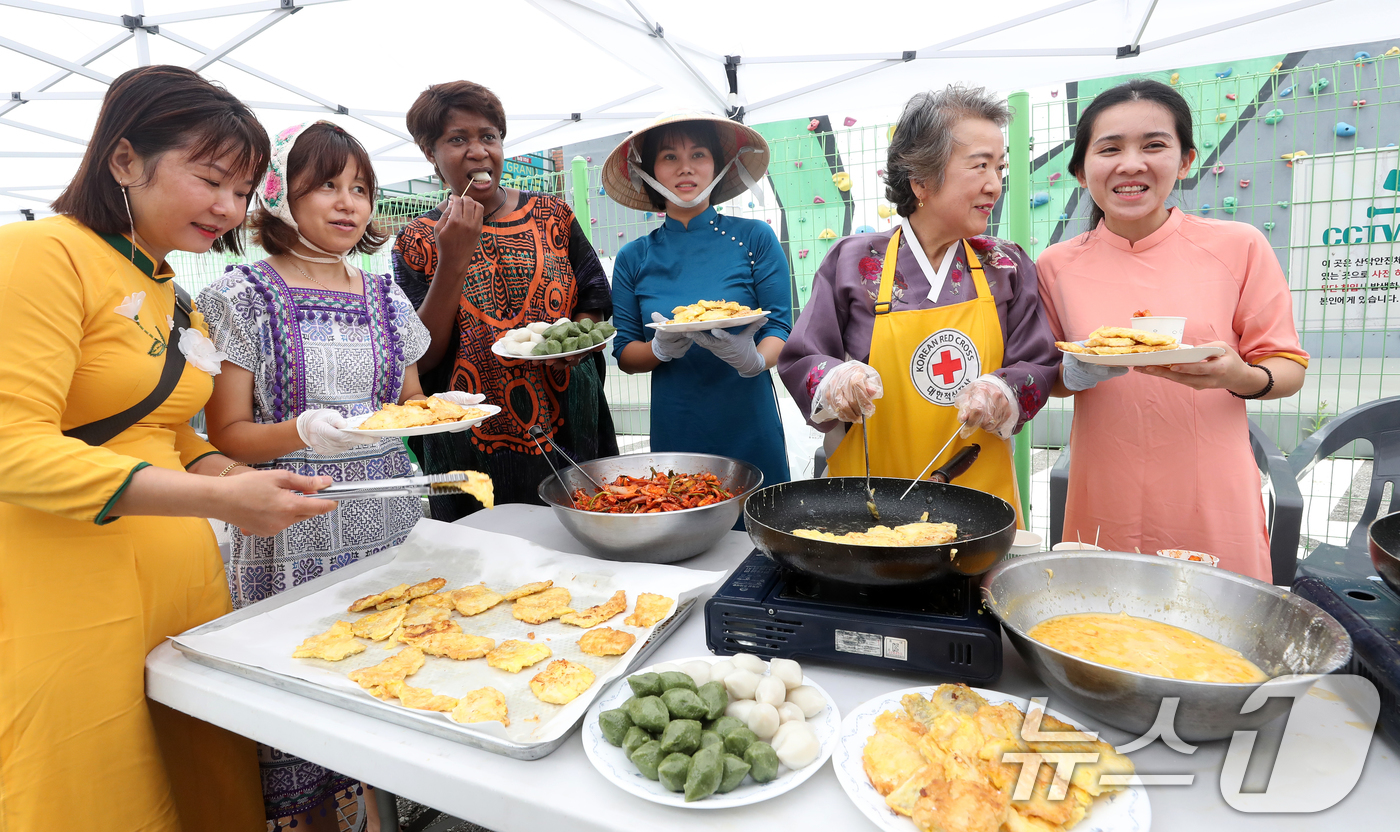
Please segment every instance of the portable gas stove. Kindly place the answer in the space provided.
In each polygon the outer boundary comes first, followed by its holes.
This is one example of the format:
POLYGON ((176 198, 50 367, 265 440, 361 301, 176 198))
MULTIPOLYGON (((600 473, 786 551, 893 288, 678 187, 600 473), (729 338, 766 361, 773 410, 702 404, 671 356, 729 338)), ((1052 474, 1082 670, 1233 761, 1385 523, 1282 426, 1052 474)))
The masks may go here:
POLYGON ((863 590, 819 582, 782 568, 755 549, 705 604, 706 642, 714 653, 728 655, 744 652, 766 657, 809 658, 893 670, 917 672, 976 684, 996 681, 1002 671, 1002 638, 998 620, 982 606, 979 590, 980 579, 962 577, 912 589, 863 590))
POLYGON ((1293 586, 1293 590, 1331 615, 1348 631, 1353 643, 1353 653, 1350 665, 1340 671, 1360 675, 1372 681, 1379 691, 1381 704, 1378 725, 1395 743, 1400 744, 1400 597, 1376 575, 1369 563, 1357 558, 1348 558, 1345 562, 1327 570, 1310 569, 1305 564, 1293 586))

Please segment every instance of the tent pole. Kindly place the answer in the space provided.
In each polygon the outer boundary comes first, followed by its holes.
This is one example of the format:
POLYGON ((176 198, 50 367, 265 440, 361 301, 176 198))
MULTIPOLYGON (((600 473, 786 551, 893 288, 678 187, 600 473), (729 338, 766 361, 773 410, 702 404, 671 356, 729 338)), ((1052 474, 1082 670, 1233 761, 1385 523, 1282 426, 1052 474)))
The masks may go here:
MULTIPOLYGON (((1008 127, 1008 180, 1004 200, 1004 214, 1007 218, 1007 238, 1018 244, 1028 252, 1032 251, 1031 238, 1030 186, 1031 170, 1031 143, 1030 126, 1032 116, 1029 95, 1027 91, 1018 91, 1011 94, 1008 102, 1013 113, 1008 127)), ((1032 453, 1030 431, 1024 428, 1014 438, 1014 466, 1019 489, 1021 514, 1029 528, 1031 483, 1031 457, 1032 453)))
POLYGON ((593 241, 591 214, 589 203, 589 191, 587 167, 587 160, 582 156, 574 156, 571 161, 572 187, 574 198, 573 208, 575 216, 591 245, 593 241))

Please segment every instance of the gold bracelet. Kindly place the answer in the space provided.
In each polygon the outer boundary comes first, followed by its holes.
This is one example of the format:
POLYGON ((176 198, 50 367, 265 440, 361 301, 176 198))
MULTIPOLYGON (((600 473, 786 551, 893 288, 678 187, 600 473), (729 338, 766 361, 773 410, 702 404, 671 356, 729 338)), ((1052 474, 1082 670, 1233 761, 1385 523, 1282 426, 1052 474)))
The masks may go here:
POLYGON ((244 463, 238 462, 233 462, 219 473, 217 476, 221 478, 225 477, 238 466, 247 467, 244 463))

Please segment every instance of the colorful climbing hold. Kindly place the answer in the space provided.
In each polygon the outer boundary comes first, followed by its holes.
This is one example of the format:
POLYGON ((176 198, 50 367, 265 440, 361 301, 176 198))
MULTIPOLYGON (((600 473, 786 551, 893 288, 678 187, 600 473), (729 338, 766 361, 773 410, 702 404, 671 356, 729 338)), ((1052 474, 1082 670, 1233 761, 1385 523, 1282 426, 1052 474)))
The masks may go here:
POLYGON ((1062 178, 1062 173, 1058 172, 1054 172, 1048 177, 1048 181, 1052 184, 1062 178))
POLYGON ((1180 77, 1179 73, 1173 72, 1168 80, 1171 85, 1176 85, 1179 81, 1180 77))
POLYGON ((1200 212, 1204 214, 1211 212, 1211 206, 1209 203, 1205 203, 1200 206, 1200 212))
POLYGON ((765 219, 765 222, 771 226, 772 224, 772 220, 770 219, 765 219))
POLYGON ((802 168, 804 162, 800 161, 796 161, 795 163, 794 161, 794 167, 798 169, 802 168))
POLYGON ((1280 158, 1286 161, 1286 167, 1292 167, 1294 162, 1302 159, 1310 155, 1305 151, 1300 150, 1290 153, 1282 154, 1280 158))
POLYGON ((1215 141, 1208 139, 1202 140, 1202 145, 1205 149, 1209 149, 1215 147, 1215 141))
POLYGON ((1236 197, 1228 196, 1222 200, 1224 213, 1232 214, 1236 213, 1238 201, 1236 197))
POLYGON ((1264 116, 1264 123, 1270 125, 1276 125, 1284 118, 1285 112, 1281 109, 1275 109, 1271 110, 1264 116))
POLYGON ((1266 232, 1272 231, 1273 228, 1276 227, 1276 222, 1268 221, 1263 223, 1263 227, 1266 232))
POLYGON ((1337 136, 1345 138, 1354 136, 1356 133, 1356 127, 1345 122, 1339 122, 1334 126, 1334 131, 1337 136))
POLYGON ((799 259, 805 259, 809 253, 809 249, 800 249, 797 253, 799 259))
POLYGON ((1287 201, 1279 201, 1275 204, 1280 208, 1287 209, 1290 207, 1290 203, 1287 201))
POLYGON ((1233 67, 1224 70, 1220 72, 1215 73, 1215 78, 1222 79, 1230 77, 1233 71, 1233 67))
POLYGON ((1358 108, 1363 106, 1367 103, 1365 99, 1357 99, 1352 101, 1352 106, 1358 108))
POLYGON ((1309 92, 1314 95, 1320 94, 1323 91, 1331 84, 1328 78, 1318 78, 1314 83, 1309 86, 1309 92))
POLYGON ((815 196, 813 200, 813 204, 825 204, 825 199, 820 196, 815 196))
POLYGON ((854 233, 873 233, 877 231, 873 226, 865 225, 861 225, 854 230, 854 233))
POLYGON ((892 141, 895 133, 895 125, 891 124, 887 130, 887 141, 892 141))
POLYGON ((837 236, 835 232, 830 228, 826 228, 818 234, 818 240, 826 240, 835 239, 837 236))
POLYGON ((649 211, 644 213, 644 218, 648 220, 652 219, 653 217, 653 213, 649 211))
POLYGON ((1383 56, 1396 56, 1400 55, 1400 46, 1393 46, 1384 53, 1383 52, 1383 56))
POLYGON ((1363 63, 1370 60, 1371 56, 1367 51, 1358 51, 1354 56, 1354 60, 1363 63))
POLYGON ((1059 89, 1053 89, 1049 92, 1052 98, 1057 98, 1059 93, 1059 89))
POLYGON ((1039 207, 1045 205, 1050 201, 1050 197, 1049 193, 1041 191, 1043 192, 1036 192, 1031 198, 1031 207, 1039 207))
POLYGON ((755 203, 751 201, 750 200, 747 204, 748 209, 749 208, 753 208, 755 207, 755 203))
POLYGON ((843 123, 845 127, 851 127, 855 125, 857 121, 855 118, 847 116, 845 117, 843 123))
POLYGON ((1248 188, 1252 181, 1248 179, 1239 179, 1239 187, 1242 189, 1248 188))
POLYGON ((1233 101, 1237 100, 1237 95, 1234 93, 1227 93, 1225 97, 1228 100, 1233 101))
POLYGON ((1217 123, 1225 123, 1228 119, 1228 115, 1223 112, 1217 114, 1216 119, 1217 123))
POLYGON ((820 120, 816 118, 812 118, 809 122, 807 129, 810 132, 814 132, 818 130, 820 126, 820 120))
POLYGON ((656 214, 657 218, 663 219, 667 216, 665 212, 657 212, 656 214))
POLYGON ((1213 174, 1220 175, 1225 171, 1225 167, 1223 163, 1217 163, 1211 170, 1213 174))
POLYGON ((894 211, 893 206, 886 204, 881 204, 877 206, 877 213, 880 218, 887 219, 893 215, 894 211))
POLYGON ((1063 212, 1058 217, 1058 221, 1065 221, 1069 218, 1067 213, 1063 212))
POLYGON ((1278 72, 1283 66, 1283 62, 1279 61, 1274 65, 1270 71, 1274 73, 1278 72))
POLYGON ((1293 86, 1289 86, 1283 88, 1279 90, 1278 96, 1281 98, 1291 96, 1294 90, 1293 86))
POLYGON ((624 237, 625 232, 618 232, 617 235, 620 238, 624 237))
POLYGON ((885 169, 877 169, 875 173, 877 177, 882 178, 885 176, 885 169))
POLYGON ((833 182, 837 189, 844 192, 849 191, 852 185, 849 173, 844 171, 833 174, 833 182))
POLYGON ((808 219, 804 216, 799 214, 798 221, 800 223, 805 223, 808 219))
POLYGON ((590 218, 590 223, 594 225, 598 224, 597 223, 597 219, 595 216, 594 218, 590 218))
POLYGON ((605 190, 602 186, 598 190, 599 195, 601 196, 606 195, 605 190))
POLYGON ((586 162, 592 162, 592 157, 590 156, 586 156, 585 158, 586 162))

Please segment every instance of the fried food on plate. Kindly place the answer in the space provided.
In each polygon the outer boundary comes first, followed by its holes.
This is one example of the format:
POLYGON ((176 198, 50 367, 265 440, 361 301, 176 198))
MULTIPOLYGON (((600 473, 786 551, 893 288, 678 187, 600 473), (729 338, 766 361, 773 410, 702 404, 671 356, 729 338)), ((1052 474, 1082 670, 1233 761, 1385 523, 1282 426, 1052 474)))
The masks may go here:
POLYGON ((798 529, 792 532, 795 536, 832 542, 874 546, 915 546, 942 545, 953 541, 957 535, 957 525, 952 523, 915 522, 892 527, 881 525, 873 526, 863 532, 857 531, 838 535, 820 530, 798 529))
POLYGON ((1116 355, 1179 349, 1180 345, 1173 336, 1129 328, 1104 326, 1093 331, 1082 346, 1074 342, 1056 341, 1056 345, 1061 351, 1080 354, 1116 355))
POLYGON ((530 686, 535 695, 542 701, 553 704, 563 705, 573 700, 591 686, 596 678, 594 673, 584 665, 563 659, 550 662, 546 669, 531 679, 530 686))
POLYGON ((1092 354, 1091 350, 1084 347, 1075 342, 1056 341, 1055 346, 1062 351, 1080 354, 1092 354))
POLYGON ((386 609, 392 606, 404 604, 436 592, 447 584, 444 578, 438 577, 409 586, 401 595, 381 601, 376 605, 377 609, 386 609))
POLYGON ((383 685, 379 694, 380 698, 397 698, 403 706, 414 709, 441 712, 449 712, 458 707, 459 701, 453 697, 435 694, 431 689, 411 687, 404 682, 395 680, 383 685))
POLYGON ((421 606, 417 607, 409 606, 403 622, 404 625, 414 625, 447 620, 451 614, 451 610, 433 606, 421 606))
POLYGON ((469 692, 460 699, 458 705, 449 716, 452 720, 459 723, 470 723, 490 721, 498 721, 508 728, 510 724, 505 697, 500 691, 492 687, 484 687, 469 692))
POLYGON ((417 646, 423 640, 435 635, 455 632, 460 633, 461 629, 457 623, 449 620, 437 620, 421 623, 406 624, 397 629, 394 635, 396 641, 417 646))
POLYGON ((756 310, 733 301, 708 301, 702 300, 686 306, 678 306, 673 309, 673 319, 668 323, 682 323, 700 321, 722 320, 762 313, 762 309, 756 310))
POLYGON ((399 606, 370 614, 361 618, 352 625, 352 630, 355 636, 366 638, 375 641, 381 641, 389 637, 402 623, 408 608, 399 606))
POLYGON ((338 621, 325 632, 305 639, 293 652, 293 658, 318 658, 330 661, 339 661, 347 657, 365 651, 365 645, 355 639, 350 622, 338 621))
POLYGON ((411 613, 422 607, 437 607, 451 611, 454 607, 453 600, 444 593, 431 593, 415 599, 409 603, 409 611, 411 613))
POLYGON ((604 627, 585 632, 578 641, 578 645, 583 653, 597 656, 618 655, 625 654, 636 641, 636 635, 604 627))
POLYGON ((517 640, 507 640, 485 656, 489 665, 512 673, 516 673, 551 656, 552 652, 549 647, 542 644, 533 644, 517 640))
POLYGON ((492 638, 462 633, 458 630, 432 634, 412 642, 427 654, 462 661, 483 657, 496 648, 496 642, 492 638))
POLYGON ((404 583, 378 593, 366 596, 357 600, 349 606, 348 611, 359 612, 377 606, 381 603, 403 597, 409 591, 409 585, 404 583))
POLYGON ((388 403, 358 426, 360 430, 393 430, 449 423, 480 418, 487 415, 485 410, 473 407, 465 408, 432 396, 425 399, 414 399, 401 404, 388 403))
POLYGON ((574 611, 568 605, 571 599, 570 590, 560 587, 552 587, 541 592, 519 598, 513 603, 512 614, 516 619, 532 624, 540 624, 574 611))
POLYGON ((664 618, 671 608, 673 603, 672 599, 666 596, 650 593, 639 593, 633 614, 624 619, 624 624, 636 627, 649 627, 664 618))
POLYGON ((562 623, 585 628, 591 628, 603 623, 626 610, 627 606, 625 591, 617 590, 607 602, 579 611, 567 613, 559 617, 562 623))
MULTIPOLYGON (((1096 796, 1122 787, 1102 785, 1101 774, 1132 774, 1133 764, 1107 744, 1098 741, 1030 742, 1021 739, 1022 712, 1012 703, 993 705, 965 685, 940 685, 930 698, 911 693, 901 698, 902 710, 884 712, 875 718, 875 732, 866 741, 862 763, 869 780, 893 811, 908 816, 922 830, 1007 830, 1011 832, 1061 832, 1082 820, 1096 796), (1058 783, 1068 791, 1064 799, 1052 800, 1047 796, 1054 782, 1055 765, 1042 764, 1030 798, 1011 801, 1020 772, 1020 763, 1002 763, 1002 755, 1008 751, 1098 752, 1099 764, 1077 764, 1069 782, 1058 783)), ((1044 715, 1041 732, 1074 732, 1074 727, 1044 715)))
POLYGON ((1137 343, 1146 345, 1159 346, 1164 346, 1176 344, 1176 339, 1169 335, 1122 327, 1101 327, 1090 334, 1090 340, 1096 337, 1109 338, 1128 338, 1137 343))
POLYGON ((522 597, 541 592, 553 586, 553 580, 544 581, 528 583, 506 593, 503 596, 505 600, 514 601, 522 597))
POLYGON ((417 647, 409 646, 376 665, 353 671, 348 674, 350 679, 365 688, 387 685, 390 681, 403 681, 406 677, 415 673, 423 666, 425 659, 423 652, 417 647))
POLYGON ((460 481, 440 483, 438 487, 442 489, 453 489, 477 498, 482 503, 484 507, 489 509, 494 507, 494 491, 493 482, 487 474, 475 471, 456 471, 448 473, 464 473, 468 476, 465 481, 460 481))
POLYGON ((506 596, 500 595, 483 584, 470 585, 443 594, 450 599, 457 612, 464 616, 473 616, 481 613, 495 606, 504 600, 506 596))

